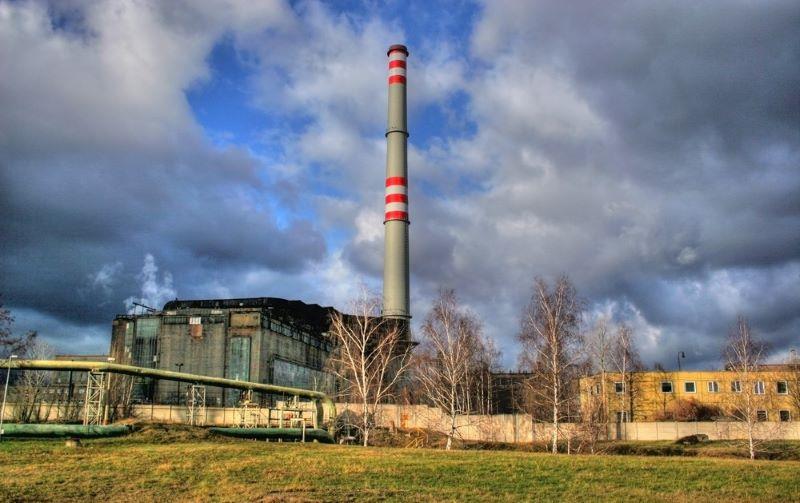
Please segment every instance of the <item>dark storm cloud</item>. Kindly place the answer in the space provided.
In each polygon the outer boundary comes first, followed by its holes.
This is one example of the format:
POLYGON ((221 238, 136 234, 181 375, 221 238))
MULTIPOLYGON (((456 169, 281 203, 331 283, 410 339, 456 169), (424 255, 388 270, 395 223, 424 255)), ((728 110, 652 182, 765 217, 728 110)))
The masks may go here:
MULTIPOLYGON (((487 332, 499 340, 507 367, 515 364, 517 323, 534 277, 569 273, 594 314, 632 323, 646 360, 672 365, 677 351, 687 351, 691 365, 715 365, 722 340, 739 312, 750 317, 755 329, 783 351, 798 341, 800 263, 800 9, 796 2, 622 2, 487 2, 469 27, 470 49, 442 34, 431 35, 409 60, 412 300, 415 320, 423 320, 428 301, 440 287, 452 287, 483 318, 487 332), (436 130, 427 109, 470 125, 436 130), (417 138, 427 128, 435 137, 417 138)), ((0 291, 30 319, 52 328, 61 319, 72 331, 105 324, 128 296, 141 296, 143 260, 152 253, 161 293, 181 296, 280 295, 324 303, 344 302, 359 278, 378 286, 383 254, 381 215, 384 151, 385 46, 406 38, 399 24, 373 16, 334 14, 321 3, 261 4, 231 1, 204 3, 54 3, 0 3, 0 75, 0 152, 0 209, 1 213, 0 291), (207 55, 223 35, 251 56, 252 78, 244 84, 252 103, 282 126, 262 132, 282 153, 266 161, 245 147, 215 148, 194 118, 184 92, 210 79, 207 55)))
POLYGON ((692 346, 690 359, 697 364, 715 361, 728 327, 739 313, 750 316, 758 330, 782 351, 795 339, 800 301, 793 287, 800 258, 800 105, 797 89, 800 82, 800 8, 793 2, 702 4, 641 2, 587 7, 586 3, 487 3, 472 38, 472 54, 480 61, 470 82, 471 112, 478 129, 474 137, 448 145, 450 162, 482 183, 488 190, 448 202, 464 219, 437 219, 436 224, 456 236, 455 257, 457 286, 490 323, 506 349, 512 347, 516 322, 497 314, 513 312, 485 299, 490 292, 522 306, 533 274, 550 277, 568 272, 592 306, 612 304, 620 317, 635 321, 647 360, 657 360, 660 351, 692 346))
MULTIPOLYGON (((51 328, 57 318, 76 325, 107 324, 126 296, 138 294, 143 256, 153 252, 161 265, 177 275, 192 277, 197 269, 213 269, 223 263, 233 271, 255 266, 276 271, 296 271, 325 256, 325 238, 310 222, 284 214, 280 225, 275 214, 278 197, 262 197, 274 189, 260 173, 265 166, 244 149, 211 147, 192 117, 183 93, 188 86, 206 77, 205 56, 219 34, 241 26, 198 8, 191 17, 163 11, 146 4, 119 6, 101 3, 43 5, 25 2, 16 4, 0 3, 0 87, 3 112, 0 122, 0 197, 2 248, 0 256, 0 288, 8 305, 23 310, 30 321, 39 313, 43 324, 51 328), (63 8, 72 12, 69 22, 58 21, 63 8)), ((271 23, 270 13, 258 22, 271 23)))

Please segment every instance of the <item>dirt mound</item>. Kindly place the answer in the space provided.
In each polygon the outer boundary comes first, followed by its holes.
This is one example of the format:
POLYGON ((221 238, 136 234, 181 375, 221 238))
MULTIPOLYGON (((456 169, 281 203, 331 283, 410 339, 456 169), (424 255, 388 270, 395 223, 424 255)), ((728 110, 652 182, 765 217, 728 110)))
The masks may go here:
POLYGON ((210 438, 210 433, 206 427, 172 424, 144 423, 140 423, 135 426, 133 434, 129 438, 133 441, 139 441, 158 444, 204 440, 210 438))

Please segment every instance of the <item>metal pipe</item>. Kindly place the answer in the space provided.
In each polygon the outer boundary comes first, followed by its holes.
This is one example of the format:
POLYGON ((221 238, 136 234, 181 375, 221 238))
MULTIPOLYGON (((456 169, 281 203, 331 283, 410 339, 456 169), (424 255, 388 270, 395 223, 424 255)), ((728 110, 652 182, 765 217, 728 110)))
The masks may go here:
POLYGON ((407 139, 409 135, 407 127, 406 82, 406 61, 409 54, 405 45, 392 45, 387 52, 389 61, 388 78, 388 121, 386 134, 387 146, 385 197, 385 244, 382 316, 406 321, 410 319, 409 266, 409 226, 407 168, 407 139))
POLYGON ((8 366, 6 379, 5 383, 2 403, 2 407, 0 407, 0 441, 2 441, 2 437, 4 433, 4 421, 5 407, 7 399, 8 387, 10 378, 11 368, 11 360, 18 357, 15 355, 9 355, 8 360, 8 366))
POLYGON ((9 363, 9 369, 48 370, 63 371, 74 370, 104 372, 108 372, 141 377, 147 377, 228 388, 304 397, 312 399, 316 406, 318 424, 322 424, 327 410, 331 429, 334 427, 336 415, 335 403, 325 393, 297 388, 208 376, 126 365, 106 362, 45 360, 19 360, 9 363))
POLYGON ((10 424, 6 426, 7 430, 6 434, 8 437, 29 438, 42 437, 46 438, 61 437, 69 437, 90 438, 118 436, 132 432, 130 425, 112 425, 108 426, 98 425, 79 425, 57 424, 10 424))

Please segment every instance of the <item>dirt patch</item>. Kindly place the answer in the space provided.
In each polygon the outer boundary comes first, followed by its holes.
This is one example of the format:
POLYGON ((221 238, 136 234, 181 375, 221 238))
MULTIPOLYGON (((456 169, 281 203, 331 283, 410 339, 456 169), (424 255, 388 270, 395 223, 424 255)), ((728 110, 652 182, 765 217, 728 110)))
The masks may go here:
POLYGON ((132 441, 160 444, 204 440, 209 439, 211 435, 207 428, 194 426, 169 424, 145 423, 140 423, 134 426, 134 431, 128 438, 132 441))

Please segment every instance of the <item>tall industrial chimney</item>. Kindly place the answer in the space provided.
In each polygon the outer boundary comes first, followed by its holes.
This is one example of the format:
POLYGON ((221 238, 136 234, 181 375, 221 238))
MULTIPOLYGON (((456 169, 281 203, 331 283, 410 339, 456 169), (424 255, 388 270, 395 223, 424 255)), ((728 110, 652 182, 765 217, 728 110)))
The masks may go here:
POLYGON ((385 204, 385 246, 383 296, 383 317, 407 321, 411 318, 410 309, 409 278, 409 231, 407 169, 407 141, 406 78, 406 61, 409 54, 405 45, 392 45, 388 51, 388 124, 386 133, 387 149, 385 204))

